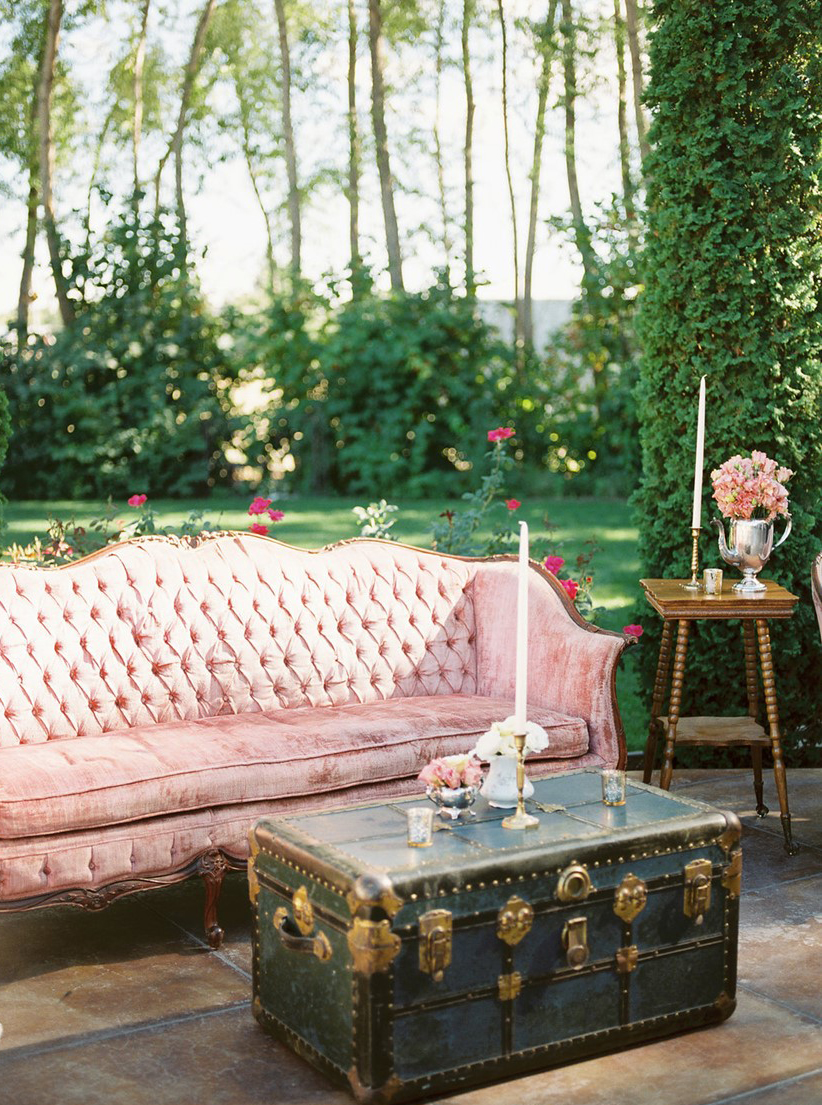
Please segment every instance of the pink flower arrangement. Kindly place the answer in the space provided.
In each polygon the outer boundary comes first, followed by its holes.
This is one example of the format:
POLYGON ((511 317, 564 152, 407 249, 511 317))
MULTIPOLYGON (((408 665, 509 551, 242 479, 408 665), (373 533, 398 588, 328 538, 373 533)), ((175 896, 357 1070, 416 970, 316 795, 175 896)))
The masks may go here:
POLYGON ((143 505, 147 500, 147 494, 133 494, 127 501, 129 506, 137 508, 143 505))
POLYGON ((462 787, 478 786, 482 779, 482 767, 479 761, 472 754, 464 755, 453 755, 435 759, 429 762, 418 775, 419 780, 430 786, 454 789, 462 787))
POLYGON ((505 500, 505 505, 510 512, 515 511, 522 505, 520 501, 514 498, 505 500))
POLYGON ((555 575, 557 575, 565 563, 565 559, 562 556, 552 555, 545 558, 544 564, 545 569, 555 575))
POLYGON ((558 580, 561 586, 562 586, 572 601, 576 599, 577 594, 579 590, 579 584, 575 581, 571 579, 558 580))
POLYGON ((508 439, 515 435, 515 429, 508 427, 498 427, 498 428, 488 431, 487 437, 490 443, 497 443, 508 439))
POLYGON ((644 631, 642 626, 638 624, 631 624, 623 627, 623 631, 626 635, 634 637, 638 639, 643 635, 644 631))
POLYGON ((784 485, 794 473, 788 468, 780 467, 762 451, 753 450, 750 457, 735 455, 711 473, 715 499, 723 516, 734 519, 758 519, 769 521, 788 512, 788 492, 784 485))

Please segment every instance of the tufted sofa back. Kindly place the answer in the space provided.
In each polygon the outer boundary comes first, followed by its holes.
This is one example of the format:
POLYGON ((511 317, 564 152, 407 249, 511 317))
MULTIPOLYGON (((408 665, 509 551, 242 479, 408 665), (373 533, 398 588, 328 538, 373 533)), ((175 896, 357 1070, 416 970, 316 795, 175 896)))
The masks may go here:
POLYGON ((118 544, 75 564, 49 570, 7 566, 0 567, 0 746, 86 735, 158 722, 309 705, 337 705, 406 696, 477 692, 472 564, 389 543, 359 541, 316 552, 301 551, 252 534, 222 534, 192 546, 164 538, 144 538, 118 544))

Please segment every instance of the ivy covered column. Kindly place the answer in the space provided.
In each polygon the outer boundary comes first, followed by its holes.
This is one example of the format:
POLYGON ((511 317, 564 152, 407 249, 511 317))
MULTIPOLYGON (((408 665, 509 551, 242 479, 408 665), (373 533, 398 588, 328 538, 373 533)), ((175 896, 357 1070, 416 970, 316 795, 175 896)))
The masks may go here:
MULTIPOLYGON (((641 572, 646 578, 689 576, 691 503, 699 378, 706 374, 708 395, 700 567, 722 565, 709 519, 719 513, 711 500, 710 471, 732 455, 759 449, 796 472, 789 485, 794 532, 762 572, 802 598, 793 620, 772 625, 780 713, 787 734, 808 739, 822 717, 822 653, 809 590, 810 565, 822 545, 822 51, 822 2, 815 0, 655 0, 648 103, 653 112, 652 149, 646 161, 648 209, 640 324, 644 353, 638 392, 644 474, 635 501, 640 529, 641 572)), ((741 634, 734 622, 710 629, 702 622, 689 650, 685 711, 699 714, 745 712, 745 684, 741 634)), ((643 620, 649 631, 643 681, 650 699, 660 630, 648 612, 643 620)))

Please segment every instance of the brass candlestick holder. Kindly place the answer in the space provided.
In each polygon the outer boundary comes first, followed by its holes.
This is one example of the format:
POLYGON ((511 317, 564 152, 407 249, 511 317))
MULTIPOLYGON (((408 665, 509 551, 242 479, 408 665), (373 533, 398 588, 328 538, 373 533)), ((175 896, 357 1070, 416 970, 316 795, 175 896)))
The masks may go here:
POLYGON ((691 531, 692 539, 691 572, 691 578, 689 582, 682 584, 683 589, 691 591, 700 591, 704 589, 698 578, 698 541, 701 527, 692 527, 691 531))
POLYGON ((525 780, 524 753, 526 738, 525 732, 514 734, 514 741, 517 753, 517 762, 516 775, 518 794, 517 806, 515 812, 502 820, 502 827, 506 829, 514 829, 519 830, 536 828, 539 824, 539 819, 535 816, 529 814, 525 811, 523 792, 525 780))

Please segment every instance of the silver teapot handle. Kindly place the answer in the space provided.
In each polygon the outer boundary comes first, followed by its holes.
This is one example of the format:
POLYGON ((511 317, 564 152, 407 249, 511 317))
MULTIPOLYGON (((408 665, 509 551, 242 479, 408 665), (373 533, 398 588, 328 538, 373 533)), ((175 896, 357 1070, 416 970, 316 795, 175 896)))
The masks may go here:
POLYGON ((791 532, 792 524, 792 517, 790 513, 786 513, 784 516, 787 520, 787 524, 784 532, 780 539, 774 544, 773 548, 774 550, 780 546, 787 538, 791 532))

